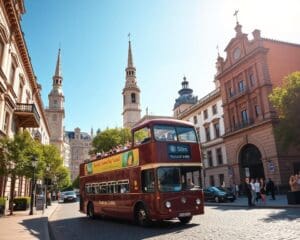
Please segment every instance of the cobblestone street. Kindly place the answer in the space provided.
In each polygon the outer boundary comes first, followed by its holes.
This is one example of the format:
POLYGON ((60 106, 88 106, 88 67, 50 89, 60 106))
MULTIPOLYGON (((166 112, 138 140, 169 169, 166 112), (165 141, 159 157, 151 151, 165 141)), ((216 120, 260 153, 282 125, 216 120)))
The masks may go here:
POLYGON ((75 204, 61 204, 58 208, 50 220, 51 228, 56 239, 158 239, 227 239, 261 239, 271 240, 278 239, 297 239, 300 235, 300 209, 251 209, 234 207, 214 206, 206 207, 206 211, 204 215, 194 217, 191 223, 187 225, 181 225, 177 220, 154 224, 154 226, 147 228, 138 227, 133 224, 126 221, 113 220, 109 219, 101 219, 91 220, 77 211, 79 205, 75 204), (76 211, 76 216, 73 215, 76 211))

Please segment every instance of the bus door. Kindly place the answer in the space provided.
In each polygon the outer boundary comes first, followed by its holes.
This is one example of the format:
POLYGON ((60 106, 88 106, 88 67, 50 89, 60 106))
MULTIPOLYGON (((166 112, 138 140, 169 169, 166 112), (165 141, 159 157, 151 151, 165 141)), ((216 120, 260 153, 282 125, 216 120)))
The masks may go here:
POLYGON ((153 169, 146 169, 141 172, 141 182, 142 194, 143 192, 141 199, 146 205, 146 207, 150 213, 156 210, 156 197, 155 193, 156 185, 157 185, 155 179, 155 170, 153 169))

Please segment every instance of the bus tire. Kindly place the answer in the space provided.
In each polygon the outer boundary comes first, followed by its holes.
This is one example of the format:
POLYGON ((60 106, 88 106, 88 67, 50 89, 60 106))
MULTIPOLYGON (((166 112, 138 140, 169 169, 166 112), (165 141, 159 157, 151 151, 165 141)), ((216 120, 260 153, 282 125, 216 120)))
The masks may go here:
POLYGON ((182 224, 186 224, 190 222, 192 220, 192 216, 188 216, 190 217, 180 217, 178 218, 182 224))
POLYGON ((139 205, 141 206, 138 206, 135 212, 135 219, 138 225, 143 227, 147 227, 151 225, 151 220, 150 220, 146 209, 143 205, 139 205))
POLYGON ((93 203, 89 202, 87 208, 87 215, 90 219, 94 219, 95 217, 93 203))

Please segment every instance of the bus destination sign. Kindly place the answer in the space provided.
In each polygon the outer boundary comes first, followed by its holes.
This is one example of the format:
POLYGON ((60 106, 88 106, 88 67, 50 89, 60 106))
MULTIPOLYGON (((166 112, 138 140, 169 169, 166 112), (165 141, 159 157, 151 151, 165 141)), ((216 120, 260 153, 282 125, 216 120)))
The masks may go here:
POLYGON ((169 158, 173 160, 180 159, 189 159, 191 158, 191 154, 190 147, 188 145, 180 144, 169 144, 168 147, 168 152, 169 158))

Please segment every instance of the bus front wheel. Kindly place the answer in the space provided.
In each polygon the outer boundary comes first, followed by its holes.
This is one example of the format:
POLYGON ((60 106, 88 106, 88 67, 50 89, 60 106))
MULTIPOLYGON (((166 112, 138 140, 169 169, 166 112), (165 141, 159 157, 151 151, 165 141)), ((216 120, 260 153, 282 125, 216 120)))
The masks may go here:
POLYGON ((145 227, 149 226, 151 224, 151 220, 150 220, 147 212, 144 206, 139 206, 136 211, 135 215, 136 221, 140 226, 145 227))
POLYGON ((89 218, 94 219, 95 217, 93 203, 89 203, 87 209, 87 214, 89 218))
POLYGON ((188 223, 192 220, 192 216, 188 216, 190 217, 179 217, 180 222, 183 224, 187 224, 188 223))

